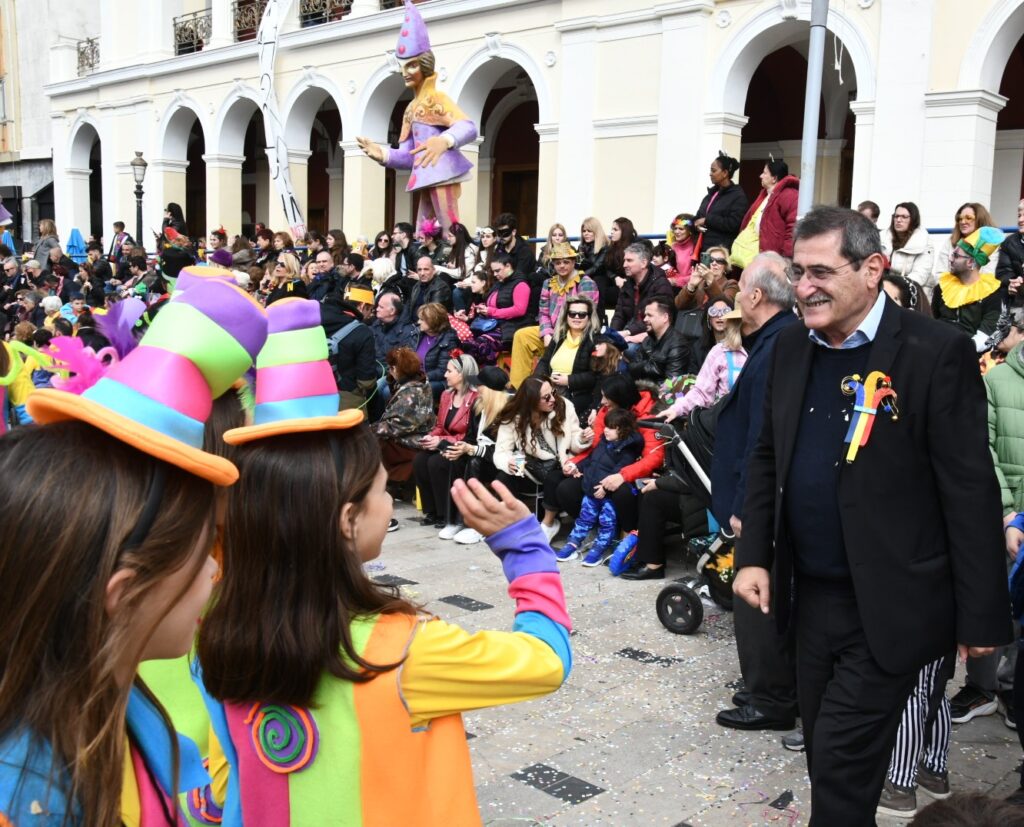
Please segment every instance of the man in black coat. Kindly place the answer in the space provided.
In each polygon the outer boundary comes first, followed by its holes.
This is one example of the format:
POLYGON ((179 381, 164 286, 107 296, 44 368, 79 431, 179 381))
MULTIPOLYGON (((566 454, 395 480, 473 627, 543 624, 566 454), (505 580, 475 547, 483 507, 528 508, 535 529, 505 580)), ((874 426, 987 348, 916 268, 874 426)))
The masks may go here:
POLYGON ((998 263, 996 269, 996 275, 1007 292, 1010 303, 1019 306, 1024 304, 1024 199, 1018 204, 1017 213, 1018 232, 1008 235, 1000 246, 998 263))
POLYGON ((812 790, 811 825, 872 825, 901 715, 920 668, 957 649, 961 657, 986 655, 1012 640, 999 489, 987 440, 987 405, 972 343, 959 332, 892 303, 879 288, 885 264, 877 228, 859 213, 827 206, 810 212, 796 227, 793 270, 806 330, 794 325, 779 335, 767 385, 764 427, 749 466, 734 585, 736 595, 767 614, 772 608, 781 630, 792 624, 796 633, 798 689, 812 790))
POLYGON ((643 312, 647 335, 629 365, 629 373, 636 380, 642 379, 660 383, 667 379, 683 376, 690 359, 690 347, 688 342, 672 325, 672 316, 674 309, 671 299, 663 296, 655 296, 647 301, 643 312))
MULTIPOLYGON (((799 322, 792 310, 795 299, 787 262, 773 252, 755 257, 741 275, 736 311, 742 324, 743 344, 749 356, 734 386, 722 404, 717 421, 711 473, 712 489, 712 513, 721 526, 742 525, 747 463, 755 447, 763 422, 765 387, 776 339, 784 329, 799 322)), ((778 632, 773 621, 741 601, 733 602, 737 652, 745 689, 734 697, 735 708, 720 710, 715 719, 720 726, 745 730, 785 730, 794 728, 797 709, 795 666, 792 635, 778 632)))
POLYGON ((536 257, 532 245, 517 235, 518 224, 515 216, 510 213, 501 213, 495 220, 493 225, 500 247, 509 257, 512 263, 514 273, 528 279, 533 275, 537 267, 536 257))
MULTIPOLYGON (((330 293, 321 304, 321 322, 328 340, 328 360, 332 368, 341 399, 340 409, 355 408, 363 406, 376 387, 378 376, 373 333, 365 322, 361 308, 354 302, 345 300, 337 293, 330 293)), ((369 299, 372 305, 372 293, 369 299)))
POLYGON ((655 296, 666 296, 670 301, 675 293, 663 270, 650 264, 650 253, 645 244, 635 243, 628 246, 624 252, 623 265, 627 281, 620 291, 615 311, 609 326, 621 332, 628 343, 637 344, 646 338, 646 324, 643 317, 643 311, 647 302, 655 296))
POLYGON ((432 303, 441 303, 451 314, 453 307, 453 301, 451 288, 444 279, 438 276, 434 263, 429 256, 424 255, 419 257, 416 266, 416 273, 419 281, 413 286, 409 300, 403 312, 403 322, 415 322, 418 310, 424 305, 432 303))

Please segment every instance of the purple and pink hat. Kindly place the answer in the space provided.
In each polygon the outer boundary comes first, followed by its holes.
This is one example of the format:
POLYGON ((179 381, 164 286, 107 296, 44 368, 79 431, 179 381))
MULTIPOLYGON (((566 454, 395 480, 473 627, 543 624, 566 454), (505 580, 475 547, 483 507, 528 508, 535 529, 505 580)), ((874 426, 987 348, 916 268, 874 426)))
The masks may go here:
POLYGON ((409 0, 405 0, 405 14, 396 49, 396 55, 399 60, 406 60, 423 54, 432 49, 425 23, 417 7, 409 0))

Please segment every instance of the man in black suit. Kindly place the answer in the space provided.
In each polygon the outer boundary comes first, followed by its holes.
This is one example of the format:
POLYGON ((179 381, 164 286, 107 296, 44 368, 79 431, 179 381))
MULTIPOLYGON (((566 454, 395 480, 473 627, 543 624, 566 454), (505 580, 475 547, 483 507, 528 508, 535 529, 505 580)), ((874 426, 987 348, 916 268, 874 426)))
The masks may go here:
POLYGON ((798 688, 812 790, 811 825, 871 825, 904 704, 920 667, 958 648, 961 658, 984 655, 1012 639, 1004 562, 1000 494, 987 441, 986 399, 971 341, 957 332, 895 305, 878 289, 884 266, 877 227, 854 211, 830 207, 813 210, 796 227, 793 270, 806 330, 794 325, 779 335, 767 386, 764 429, 750 461, 734 589, 739 598, 767 613, 773 607, 780 630, 795 624, 798 688), (848 393, 855 374, 868 387, 879 381, 876 371, 889 380, 899 408, 874 394, 857 405, 848 393), (857 450, 844 443, 852 419, 873 415, 872 430, 857 450))

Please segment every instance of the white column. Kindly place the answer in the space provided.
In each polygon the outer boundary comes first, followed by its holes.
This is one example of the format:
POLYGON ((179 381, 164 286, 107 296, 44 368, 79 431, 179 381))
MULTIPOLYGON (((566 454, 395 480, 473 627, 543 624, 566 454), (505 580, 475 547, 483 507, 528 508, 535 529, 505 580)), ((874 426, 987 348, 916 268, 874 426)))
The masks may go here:
POLYGON ((405 221, 415 224, 415 212, 414 208, 416 195, 407 190, 411 175, 411 170, 395 170, 395 183, 393 199, 393 208, 396 221, 405 221))
POLYGON ((140 25, 138 30, 146 45, 147 60, 153 61, 174 55, 173 17, 181 13, 181 0, 146 0, 144 15, 140 4, 140 25))
POLYGON ((838 204, 842 152, 847 142, 843 139, 823 139, 818 141, 818 155, 816 181, 816 203, 827 204, 838 204))
POLYGON ((1022 177, 1024 177, 1024 130, 1004 130, 996 132, 996 138, 992 190, 992 200, 990 211, 996 223, 1000 226, 1013 226, 1016 222, 1016 208, 1022 197, 1022 177))
MULTIPOLYGON (((186 173, 188 166, 188 161, 168 159, 157 159, 150 162, 147 172, 146 184, 158 197, 161 218, 163 214, 163 208, 167 203, 174 202, 184 206, 186 201, 186 173)), ((160 231, 159 223, 143 229, 148 237, 144 240, 149 250, 153 243, 151 230, 160 231)))
POLYGON ((91 218, 90 195, 89 191, 90 169, 65 168, 64 177, 70 190, 68 204, 60 205, 65 209, 63 223, 57 226, 62 239, 66 239, 70 234, 71 228, 77 228, 85 238, 88 234, 91 218))
POLYGON ((559 111, 555 115, 559 131, 557 157, 556 197, 555 215, 568 227, 577 227, 593 211, 594 147, 594 120, 596 97, 599 92, 598 79, 596 28, 592 25, 562 30, 561 57, 556 67, 561 73, 561 88, 559 111))
POLYGON ((232 44, 234 40, 232 4, 231 0, 212 0, 210 8, 211 12, 211 35, 209 43, 205 48, 216 48, 232 44))
POLYGON ((857 204, 865 200, 874 200, 871 194, 872 190, 873 150, 875 127, 875 101, 856 101, 849 104, 855 117, 853 171, 851 205, 855 209, 857 204))
MULTIPOLYGON (((313 153, 309 150, 288 149, 290 179, 294 192, 299 204, 299 209, 304 221, 308 221, 308 207, 309 203, 308 188, 308 169, 309 159, 313 153)), ((299 243, 298 238, 295 243, 299 243)))
POLYGON ((997 115, 1006 104, 1007 98, 985 90, 963 90, 952 92, 938 92, 925 95, 925 140, 922 148, 923 170, 919 205, 924 226, 949 226, 953 211, 960 202, 973 201, 987 205, 991 203, 993 166, 997 115))
POLYGON ((703 112, 704 84, 700 82, 680 84, 680 56, 685 55, 687 64, 696 68, 704 64, 709 36, 707 23, 714 8, 714 2, 688 4, 677 12, 668 11, 662 20, 661 55, 656 172, 654 191, 654 227, 667 226, 677 213, 693 209, 692 204, 707 187, 706 166, 711 160, 703 151, 700 123, 693 113, 703 112))
MULTIPOLYGON (((698 194, 711 185, 705 171, 721 150, 736 158, 740 157, 742 131, 749 119, 741 114, 725 112, 705 113, 704 123, 703 147, 698 156, 691 163, 704 172, 703 181, 696 181, 692 184, 698 194)), ((787 160, 791 169, 794 169, 793 163, 787 160)))
MULTIPOLYGON (((924 204, 917 200, 928 186, 929 172, 920 161, 920 150, 925 140, 925 110, 922 103, 929 88, 930 63, 937 47, 933 39, 932 20, 942 13, 934 0, 901 0, 879 3, 878 52, 873 124, 869 140, 862 141, 859 127, 856 136, 853 205, 867 198, 879 204, 883 215, 890 215, 894 204, 911 199, 924 210, 924 204), (865 158, 865 151, 870 157, 870 177, 858 186, 858 161, 865 158)), ((948 226, 954 209, 961 201, 951 205, 947 199, 943 199, 944 226, 948 226)), ((851 106, 856 114, 860 105, 858 101, 851 106)))
POLYGON ((229 235, 241 233, 242 220, 242 172, 243 156, 204 154, 203 158, 206 169, 206 208, 207 222, 210 227, 223 226, 229 235))
POLYGON ((37 221, 35 213, 35 200, 30 196, 23 196, 21 200, 22 228, 22 241, 28 243, 33 242, 33 236, 37 221))
POLYGON ((328 167, 326 171, 329 177, 328 222, 328 227, 343 228, 344 200, 344 166, 338 167, 328 167))
POLYGON ((480 226, 489 226, 494 218, 491 208, 491 200, 493 184, 493 158, 489 156, 481 156, 479 160, 477 182, 477 213, 481 220, 480 226))
POLYGON ((365 155, 355 141, 344 141, 339 143, 344 152, 345 160, 344 194, 345 212, 344 228, 347 235, 354 238, 360 235, 366 235, 371 238, 383 227, 384 217, 384 168, 365 155))
POLYGON ((459 221, 472 232, 472 228, 479 225, 477 209, 478 199, 478 188, 479 184, 478 173, 480 147, 484 139, 482 135, 460 150, 474 166, 470 179, 461 185, 461 195, 459 201, 459 221))
MULTIPOLYGON (((543 124, 536 124, 535 129, 539 136, 537 219, 538 229, 549 227, 560 219, 557 213, 557 194, 556 187, 558 175, 559 137, 559 125, 543 124)), ((577 225, 566 225, 571 237, 578 233, 577 225)), ((480 213, 484 223, 490 220, 486 212, 480 213)), ((490 196, 488 187, 488 201, 490 196)))

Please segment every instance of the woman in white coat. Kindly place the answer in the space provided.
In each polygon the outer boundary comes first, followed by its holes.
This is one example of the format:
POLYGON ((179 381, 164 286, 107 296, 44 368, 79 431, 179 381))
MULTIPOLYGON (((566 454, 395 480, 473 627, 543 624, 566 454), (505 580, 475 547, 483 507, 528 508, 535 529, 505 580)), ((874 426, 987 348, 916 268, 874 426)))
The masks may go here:
POLYGON ((904 202, 896 205, 888 228, 882 231, 881 236, 883 250, 890 261, 890 271, 913 281, 920 287, 924 289, 929 299, 937 283, 937 275, 933 272, 934 250, 927 232, 921 225, 919 208, 913 202, 904 202))

